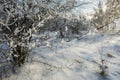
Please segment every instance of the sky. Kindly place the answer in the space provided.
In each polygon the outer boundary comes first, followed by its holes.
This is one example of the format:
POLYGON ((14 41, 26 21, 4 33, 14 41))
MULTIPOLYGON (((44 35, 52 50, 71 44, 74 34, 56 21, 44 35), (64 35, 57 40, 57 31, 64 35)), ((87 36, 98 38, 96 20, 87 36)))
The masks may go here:
POLYGON ((79 12, 88 13, 94 12, 93 9, 93 8, 97 7, 97 5, 99 2, 100 1, 103 3, 104 6, 105 0, 82 0, 78 0, 79 3, 79 1, 84 2, 88 2, 90 3, 79 7, 74 10, 75 13, 81 13, 79 12), (81 10, 82 10, 82 11, 81 12, 81 10))

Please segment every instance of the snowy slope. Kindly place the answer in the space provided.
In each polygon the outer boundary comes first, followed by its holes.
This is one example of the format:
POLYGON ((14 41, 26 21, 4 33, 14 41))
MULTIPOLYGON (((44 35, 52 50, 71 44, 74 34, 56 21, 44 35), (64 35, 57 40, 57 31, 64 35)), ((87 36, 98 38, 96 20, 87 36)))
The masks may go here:
POLYGON ((49 45, 39 46, 33 49, 30 55, 32 60, 26 63, 21 69, 19 73, 20 74, 15 74, 8 78, 3 80, 119 80, 120 76, 120 39, 119 34, 117 34, 111 33, 113 34, 105 33, 104 35, 101 33, 90 33, 85 36, 84 36, 79 40, 73 39, 72 41, 68 42, 62 41, 62 42, 58 39, 53 38, 52 40, 51 38, 47 41, 44 42, 51 43, 49 45), (105 62, 104 65, 105 65, 109 68, 106 68, 106 72, 104 76, 102 76, 99 74, 101 70, 100 68, 101 64, 101 55, 102 53, 102 58, 105 62))

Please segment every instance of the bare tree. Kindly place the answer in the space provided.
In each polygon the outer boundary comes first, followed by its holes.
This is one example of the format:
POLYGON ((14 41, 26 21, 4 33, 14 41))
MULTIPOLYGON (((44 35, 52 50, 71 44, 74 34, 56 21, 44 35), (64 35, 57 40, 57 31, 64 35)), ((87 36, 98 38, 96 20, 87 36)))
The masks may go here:
POLYGON ((94 11, 95 10, 94 18, 93 16, 93 22, 92 20, 94 27, 98 30, 103 29, 103 28, 108 30, 110 28, 109 24, 113 25, 112 29, 113 27, 113 30, 116 26, 114 25, 116 24, 115 21, 116 20, 120 18, 120 1, 116 0, 110 0, 112 1, 106 0, 106 3, 104 7, 103 6, 101 2, 99 2, 97 10, 95 7, 94 11), (103 9, 106 8, 105 10, 103 9))

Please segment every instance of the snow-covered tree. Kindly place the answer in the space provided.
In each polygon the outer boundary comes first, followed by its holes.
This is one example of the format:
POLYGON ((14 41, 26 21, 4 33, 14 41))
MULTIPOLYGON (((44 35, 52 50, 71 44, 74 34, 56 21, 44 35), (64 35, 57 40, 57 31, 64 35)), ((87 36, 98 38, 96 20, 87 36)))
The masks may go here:
POLYGON ((98 8, 93 9, 95 10, 95 12, 92 23, 93 23, 94 27, 98 30, 102 29, 106 30, 115 29, 116 25, 116 22, 114 22, 120 18, 120 1, 118 0, 110 0, 112 1, 106 0, 106 2, 104 6, 101 2, 99 2, 98 7, 98 8), (114 26, 111 26, 112 25, 114 26))

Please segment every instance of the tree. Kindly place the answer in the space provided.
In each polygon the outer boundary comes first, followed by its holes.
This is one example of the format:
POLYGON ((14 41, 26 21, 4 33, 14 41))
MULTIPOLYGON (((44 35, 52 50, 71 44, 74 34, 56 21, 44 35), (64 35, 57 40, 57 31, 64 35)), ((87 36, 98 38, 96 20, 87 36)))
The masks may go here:
POLYGON ((115 29, 116 26, 114 25, 116 24, 115 21, 116 20, 120 18, 120 1, 118 0, 110 0, 112 1, 106 0, 106 3, 104 7, 105 9, 106 7, 105 12, 102 6, 102 4, 103 3, 99 2, 97 10, 95 7, 94 11, 95 9, 95 12, 92 23, 94 27, 98 30, 102 29, 106 29, 109 30, 111 24, 112 25, 113 25, 112 29, 115 29))

